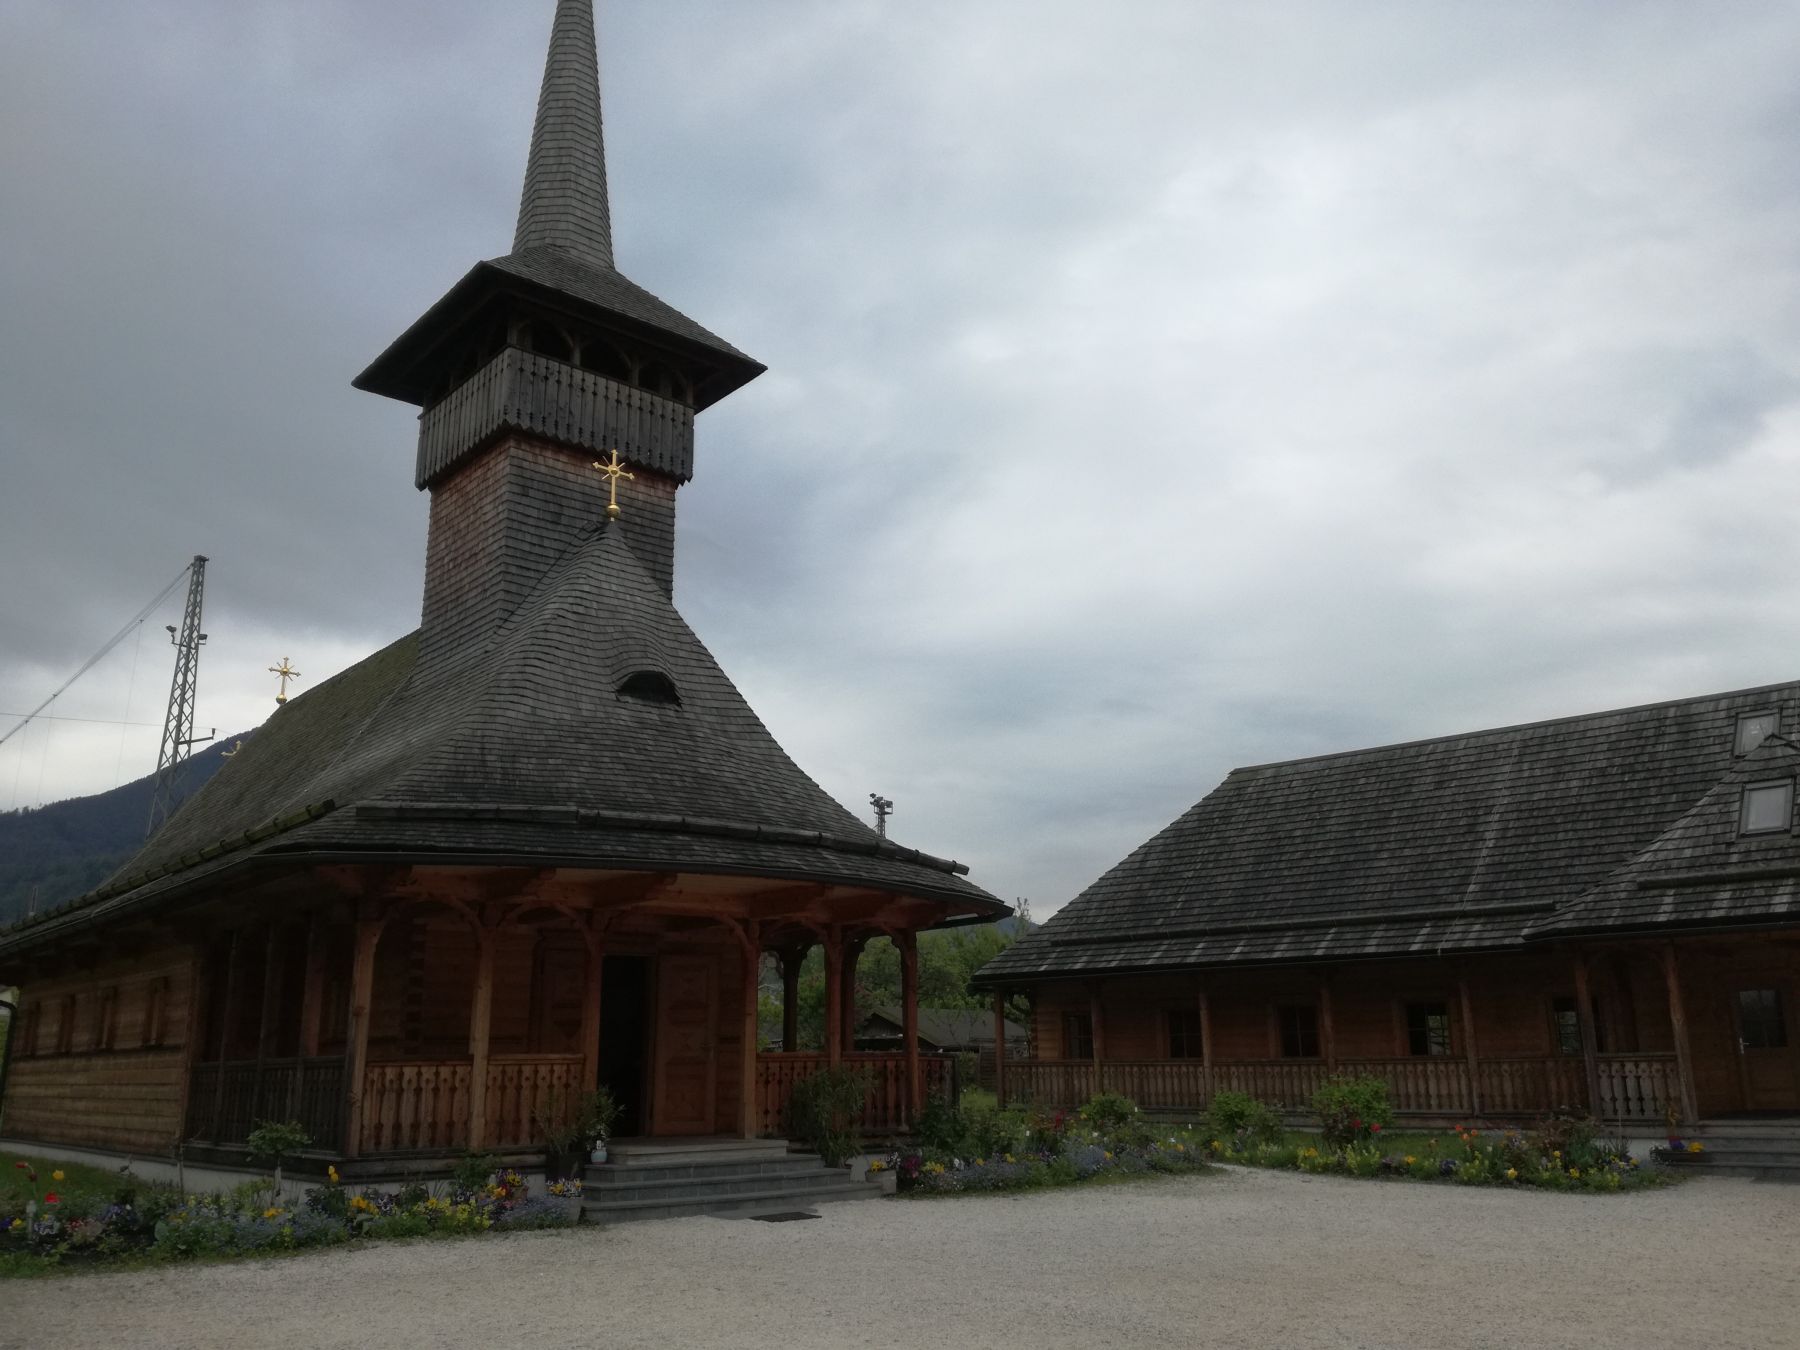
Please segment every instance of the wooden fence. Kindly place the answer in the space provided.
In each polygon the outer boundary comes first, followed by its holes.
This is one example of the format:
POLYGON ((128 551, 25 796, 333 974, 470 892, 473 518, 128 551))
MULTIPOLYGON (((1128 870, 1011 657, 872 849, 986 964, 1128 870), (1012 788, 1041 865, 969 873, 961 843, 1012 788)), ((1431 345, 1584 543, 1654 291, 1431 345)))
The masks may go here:
POLYGON ((212 1062, 195 1065, 191 1075, 186 1134, 191 1141, 242 1146, 258 1121, 299 1121, 319 1150, 337 1150, 341 1144, 344 1091, 344 1060, 340 1057, 212 1062))
MULTIPOLYGON (((843 1066, 868 1073, 869 1087, 860 1128, 866 1133, 894 1133, 909 1129, 905 1054, 878 1052, 853 1052, 843 1055, 843 1066)), ((758 1055, 758 1128, 764 1136, 778 1136, 784 1133, 786 1108, 795 1084, 828 1067, 826 1055, 816 1052, 772 1052, 758 1055)), ((956 1094, 954 1056, 921 1054, 920 1059, 925 1096, 956 1094)))

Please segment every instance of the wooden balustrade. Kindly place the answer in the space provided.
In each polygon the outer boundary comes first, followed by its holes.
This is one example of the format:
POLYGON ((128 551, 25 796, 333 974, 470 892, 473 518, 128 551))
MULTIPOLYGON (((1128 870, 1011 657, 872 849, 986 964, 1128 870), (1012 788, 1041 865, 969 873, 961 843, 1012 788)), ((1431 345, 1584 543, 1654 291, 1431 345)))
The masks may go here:
POLYGON ((1615 1121, 1663 1122, 1668 1110, 1679 1103, 1679 1084, 1676 1057, 1674 1053, 1640 1053, 1627 1055, 1600 1055, 1596 1057, 1600 1099, 1593 1113, 1602 1120, 1615 1121))
POLYGON ((318 1150, 336 1150, 340 1145, 344 1087, 344 1060, 340 1057, 317 1057, 199 1063, 192 1071, 188 1103, 186 1136, 192 1140, 225 1145, 244 1145, 258 1121, 299 1121, 318 1150))
MULTIPOLYGON (((865 1132, 886 1133, 909 1129, 905 1055, 900 1053, 852 1052, 842 1056, 843 1067, 866 1072, 870 1081, 860 1128, 865 1132)), ((786 1107, 796 1084, 828 1067, 826 1054, 814 1052, 770 1052, 757 1056, 758 1127, 765 1137, 784 1134, 786 1107)), ((953 1056, 921 1054, 920 1059, 926 1097, 949 1094, 955 1088, 953 1056)))
MULTIPOLYGON (((472 1064, 467 1061, 404 1061, 369 1064, 364 1078, 363 1154, 426 1151, 449 1151, 468 1147, 472 1064)), ((580 1055, 495 1055, 487 1063, 485 1147, 518 1148, 541 1143, 542 1123, 573 1108, 578 1093, 582 1062, 580 1055)))
MULTIPOLYGON (((1215 1063, 1209 1074, 1197 1059, 1106 1061, 1097 1072, 1092 1060, 1033 1060, 1007 1064, 1007 1095, 1010 1102, 1061 1107, 1079 1106, 1101 1088, 1128 1096, 1147 1109, 1195 1112, 1205 1109, 1215 1091, 1240 1091, 1287 1112, 1304 1112, 1330 1072, 1318 1061, 1260 1060, 1215 1063)), ((1483 1059, 1476 1068, 1482 1115, 1537 1115, 1562 1107, 1584 1107, 1586 1096, 1581 1059, 1565 1056, 1483 1059)), ((1336 1073, 1373 1075, 1387 1081, 1395 1110, 1407 1115, 1474 1116, 1468 1061, 1447 1056, 1340 1060, 1336 1073)), ((1612 1099, 1627 1104, 1627 1118, 1650 1119, 1654 1113, 1642 1103, 1672 1100, 1672 1056, 1610 1057, 1622 1066, 1610 1076, 1603 1066, 1602 1081, 1614 1083, 1612 1099)))

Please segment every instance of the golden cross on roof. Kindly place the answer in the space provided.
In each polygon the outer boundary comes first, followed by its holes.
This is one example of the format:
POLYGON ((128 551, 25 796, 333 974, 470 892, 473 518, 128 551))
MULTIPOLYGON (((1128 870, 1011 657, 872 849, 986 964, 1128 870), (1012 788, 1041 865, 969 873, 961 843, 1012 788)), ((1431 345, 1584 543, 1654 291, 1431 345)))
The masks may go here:
POLYGON ((278 666, 268 668, 269 672, 277 674, 280 679, 280 688, 276 700, 278 705, 286 704, 287 699, 286 690, 289 680, 296 680, 301 678, 301 673, 291 668, 288 657, 283 656, 278 666))
POLYGON ((592 466, 608 478, 609 499, 607 509, 608 518, 618 518, 621 513, 617 501, 617 485, 620 478, 634 479, 635 475, 624 468, 617 449, 611 451, 610 461, 594 461, 592 466))

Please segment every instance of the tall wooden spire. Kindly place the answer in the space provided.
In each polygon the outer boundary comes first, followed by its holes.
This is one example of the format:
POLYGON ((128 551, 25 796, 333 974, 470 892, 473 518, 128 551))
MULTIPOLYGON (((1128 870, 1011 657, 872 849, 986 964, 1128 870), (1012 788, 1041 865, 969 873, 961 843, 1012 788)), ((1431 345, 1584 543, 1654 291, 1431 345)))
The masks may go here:
POLYGON ((541 247, 555 247, 590 264, 611 270, 614 266, 607 189, 597 57, 592 0, 559 0, 546 62, 513 247, 514 254, 541 247))

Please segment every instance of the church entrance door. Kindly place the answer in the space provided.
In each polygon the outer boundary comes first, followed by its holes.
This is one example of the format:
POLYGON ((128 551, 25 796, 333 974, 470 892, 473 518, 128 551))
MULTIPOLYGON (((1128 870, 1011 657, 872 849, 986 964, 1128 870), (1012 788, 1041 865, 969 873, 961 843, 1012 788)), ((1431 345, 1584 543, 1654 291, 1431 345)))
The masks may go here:
POLYGON ((711 1134, 715 1131, 716 1053, 718 962, 713 955, 663 955, 657 971, 657 1016, 652 1128, 657 1135, 711 1134))

